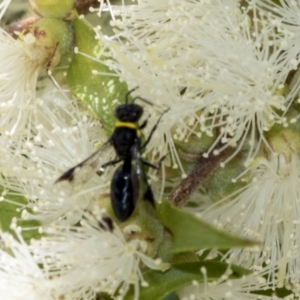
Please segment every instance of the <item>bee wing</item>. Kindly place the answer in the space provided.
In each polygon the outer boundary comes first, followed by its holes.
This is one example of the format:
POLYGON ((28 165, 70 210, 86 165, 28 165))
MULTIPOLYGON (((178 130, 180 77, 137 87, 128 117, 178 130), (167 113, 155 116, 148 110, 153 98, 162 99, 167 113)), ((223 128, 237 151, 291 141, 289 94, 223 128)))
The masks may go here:
POLYGON ((132 168, 131 169, 131 178, 133 186, 133 190, 134 198, 135 203, 141 198, 148 201, 152 204, 154 205, 154 198, 153 193, 151 187, 148 182, 146 174, 144 167, 144 163, 142 158, 141 155, 140 146, 138 142, 131 147, 131 160, 132 158, 131 164, 132 168))
POLYGON ((133 193, 134 203, 135 203, 141 198, 140 194, 140 190, 143 185, 143 183, 140 175, 143 174, 143 170, 141 164, 141 155, 139 150, 138 143, 135 143, 131 148, 131 177, 133 189, 133 193))
POLYGON ((64 181, 68 181, 71 185, 75 186, 82 185, 88 181, 94 174, 106 161, 104 160, 107 155, 105 155, 106 150, 110 149, 111 145, 110 141, 107 141, 100 149, 96 151, 87 158, 75 166, 71 168, 61 175, 55 182, 55 184, 64 181))

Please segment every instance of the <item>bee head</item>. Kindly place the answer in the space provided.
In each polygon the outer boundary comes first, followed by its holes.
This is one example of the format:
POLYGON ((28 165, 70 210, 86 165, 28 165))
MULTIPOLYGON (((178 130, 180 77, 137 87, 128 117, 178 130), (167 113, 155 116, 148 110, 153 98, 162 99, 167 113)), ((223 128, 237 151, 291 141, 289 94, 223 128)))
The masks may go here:
POLYGON ((134 123, 138 121, 141 117, 143 113, 143 109, 140 105, 133 103, 129 103, 131 104, 122 104, 117 107, 115 111, 115 116, 119 121, 126 122, 132 122, 134 123))

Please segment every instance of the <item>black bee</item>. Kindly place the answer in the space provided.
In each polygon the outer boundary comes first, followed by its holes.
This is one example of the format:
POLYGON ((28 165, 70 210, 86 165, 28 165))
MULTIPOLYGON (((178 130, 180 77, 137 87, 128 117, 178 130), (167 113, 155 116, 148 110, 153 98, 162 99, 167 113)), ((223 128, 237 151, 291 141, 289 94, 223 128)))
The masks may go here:
POLYGON ((111 203, 115 214, 118 220, 125 221, 130 217, 134 210, 138 199, 142 198, 148 201, 154 206, 155 202, 152 190, 148 183, 144 167, 145 165, 154 169, 158 169, 164 157, 159 162, 156 166, 144 160, 141 156, 141 151, 147 146, 163 115, 167 110, 161 115, 154 126, 145 142, 141 145, 141 130, 148 124, 146 119, 141 125, 137 124, 143 114, 143 107, 133 102, 138 99, 146 103, 151 105, 151 103, 145 99, 138 96, 132 99, 132 103, 128 103, 129 96, 136 88, 129 91, 125 97, 125 103, 118 106, 115 111, 116 122, 114 131, 112 135, 109 139, 101 148, 79 164, 68 170, 57 179, 55 183, 66 180, 74 184, 75 182, 85 183, 95 171, 123 162, 115 171, 111 183, 111 203), (114 160, 102 164, 101 155, 108 146, 113 146, 117 156, 114 160))

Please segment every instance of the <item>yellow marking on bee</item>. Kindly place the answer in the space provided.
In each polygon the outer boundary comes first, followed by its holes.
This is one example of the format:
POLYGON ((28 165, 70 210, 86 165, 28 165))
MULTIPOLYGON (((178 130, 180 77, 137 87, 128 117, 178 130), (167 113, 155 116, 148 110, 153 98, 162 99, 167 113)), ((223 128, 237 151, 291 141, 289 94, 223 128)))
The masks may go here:
POLYGON ((115 128, 122 127, 130 128, 131 129, 135 129, 137 133, 137 136, 140 137, 141 137, 142 134, 141 131, 135 123, 129 122, 125 122, 117 121, 115 124, 115 128))
POLYGON ((126 127, 132 129, 137 129, 137 127, 135 123, 129 122, 125 122, 117 121, 115 124, 116 129, 118 127, 126 127))

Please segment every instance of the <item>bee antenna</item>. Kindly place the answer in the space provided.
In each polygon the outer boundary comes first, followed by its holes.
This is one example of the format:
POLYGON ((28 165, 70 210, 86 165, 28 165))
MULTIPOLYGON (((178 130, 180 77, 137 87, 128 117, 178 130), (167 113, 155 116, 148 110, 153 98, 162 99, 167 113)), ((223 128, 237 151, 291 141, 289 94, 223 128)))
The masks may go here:
POLYGON ((128 104, 128 99, 130 94, 139 88, 138 86, 128 91, 125 96, 125 104, 128 104))
POLYGON ((151 105, 152 107, 153 103, 146 99, 139 96, 138 96, 134 98, 133 97, 133 102, 137 99, 141 100, 147 104, 151 105))

